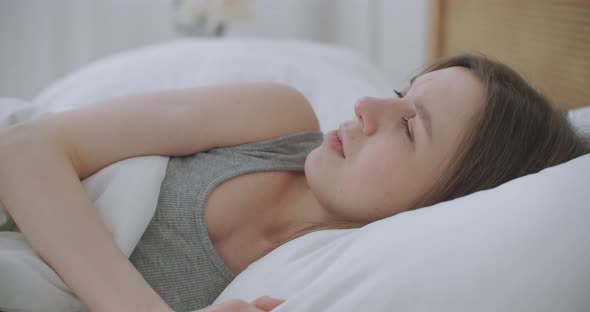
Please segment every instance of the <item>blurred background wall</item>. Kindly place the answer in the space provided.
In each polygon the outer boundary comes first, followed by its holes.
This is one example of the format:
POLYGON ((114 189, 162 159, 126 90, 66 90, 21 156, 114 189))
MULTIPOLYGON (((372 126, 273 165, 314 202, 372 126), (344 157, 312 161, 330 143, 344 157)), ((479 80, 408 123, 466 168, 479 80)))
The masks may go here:
MULTIPOLYGON (((179 14, 184 13, 194 14, 196 3, 204 1, 193 0, 193 7, 187 7, 186 0, 51 0, 0 0, 0 97, 16 97, 31 99, 53 81, 82 66, 98 59, 120 51, 189 36, 190 32, 180 31, 178 26, 179 14)), ((426 56, 428 0, 231 0, 224 3, 238 7, 238 12, 231 16, 221 36, 226 37, 244 37, 298 39, 312 40, 350 47, 365 56, 383 71, 394 86, 400 86, 425 63, 426 56)), ((195 37, 206 35, 193 33, 195 37)))

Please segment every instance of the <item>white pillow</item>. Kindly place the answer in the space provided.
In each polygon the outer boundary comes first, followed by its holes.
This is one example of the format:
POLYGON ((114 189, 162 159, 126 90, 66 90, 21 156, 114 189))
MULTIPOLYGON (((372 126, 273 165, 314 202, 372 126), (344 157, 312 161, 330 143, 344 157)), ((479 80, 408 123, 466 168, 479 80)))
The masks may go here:
POLYGON ((429 207, 407 212, 369 224, 360 229, 323 231, 307 234, 280 247, 251 265, 234 280, 217 299, 216 304, 234 298, 249 300, 265 295, 288 300, 273 311, 482 311, 590 311, 590 229, 588 225, 590 196, 590 155, 585 155, 569 162, 504 184, 498 187, 429 207))
POLYGON ((291 85, 303 93, 309 100, 319 118, 322 131, 336 129, 341 122, 354 117, 354 103, 361 96, 392 96, 393 92, 385 77, 367 60, 351 50, 337 46, 294 40, 212 39, 208 40, 181 40, 120 53, 85 67, 48 87, 34 100, 43 110, 59 111, 120 95, 156 90, 243 81, 273 81, 291 85))
POLYGON ((578 131, 578 132, 587 137, 590 137, 590 106, 579 108, 568 111, 568 117, 574 126, 578 131))

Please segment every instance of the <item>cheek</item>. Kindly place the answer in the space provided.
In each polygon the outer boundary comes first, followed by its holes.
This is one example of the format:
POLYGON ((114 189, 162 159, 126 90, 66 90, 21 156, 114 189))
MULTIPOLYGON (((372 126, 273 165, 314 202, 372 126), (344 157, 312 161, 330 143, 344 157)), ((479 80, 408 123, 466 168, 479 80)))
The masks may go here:
POLYGON ((353 171, 355 183, 352 188, 358 188, 357 194, 376 204, 402 205, 406 203, 408 199, 412 197, 413 193, 412 182, 416 182, 412 171, 413 165, 412 159, 402 151, 387 149, 377 149, 360 155, 353 171))
POLYGON ((358 178, 364 181, 375 181, 372 182, 380 185, 389 184, 398 184, 396 181, 405 177, 408 173, 407 171, 409 160, 407 156, 400 152, 389 148, 377 148, 360 154, 354 163, 354 171, 358 176, 358 178))
POLYGON ((400 192, 404 192, 403 184, 399 183, 399 177, 390 168, 386 168, 379 166, 371 166, 370 168, 357 172, 354 183, 349 184, 350 188, 348 191, 356 197, 361 198, 372 206, 384 206, 398 198, 400 192))

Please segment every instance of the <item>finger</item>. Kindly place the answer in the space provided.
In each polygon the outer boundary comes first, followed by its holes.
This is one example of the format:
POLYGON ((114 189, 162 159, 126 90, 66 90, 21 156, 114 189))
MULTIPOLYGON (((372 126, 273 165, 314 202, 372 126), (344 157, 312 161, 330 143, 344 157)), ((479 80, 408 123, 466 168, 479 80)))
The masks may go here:
POLYGON ((286 300, 272 298, 268 296, 258 297, 255 301, 252 302, 256 307, 265 311, 270 311, 278 306, 284 302, 286 300))

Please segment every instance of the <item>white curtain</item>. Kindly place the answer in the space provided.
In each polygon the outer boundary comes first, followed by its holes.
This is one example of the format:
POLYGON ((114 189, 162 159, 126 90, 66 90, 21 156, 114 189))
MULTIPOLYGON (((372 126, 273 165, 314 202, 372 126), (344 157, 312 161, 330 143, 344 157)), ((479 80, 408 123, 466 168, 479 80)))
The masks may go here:
MULTIPOLYGON (((180 37, 174 30, 174 0, 0 0, 0 97, 17 97, 30 100, 51 82, 84 65, 101 57, 124 50, 180 37)), ((255 20, 245 23, 230 24, 226 36, 308 39, 342 45, 355 49, 381 67, 393 84, 399 88, 425 61, 427 0, 251 0, 255 20)))
POLYGON ((174 38, 173 9, 172 0, 96 0, 0 0, 0 97, 18 97, 28 99, 33 97, 52 81, 89 62, 103 56, 127 49, 174 38))

